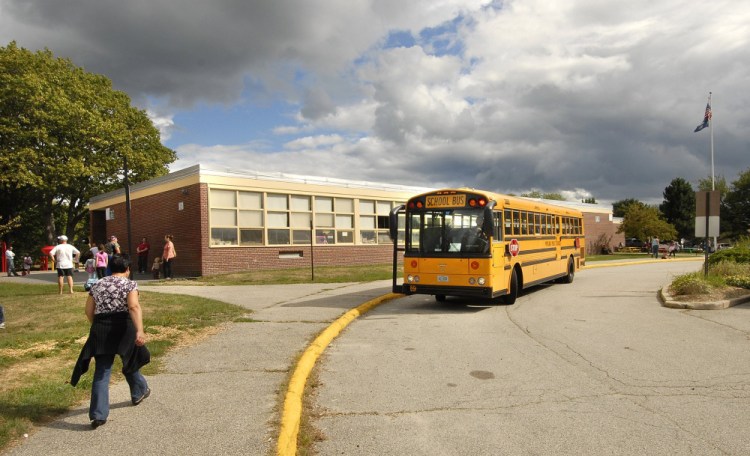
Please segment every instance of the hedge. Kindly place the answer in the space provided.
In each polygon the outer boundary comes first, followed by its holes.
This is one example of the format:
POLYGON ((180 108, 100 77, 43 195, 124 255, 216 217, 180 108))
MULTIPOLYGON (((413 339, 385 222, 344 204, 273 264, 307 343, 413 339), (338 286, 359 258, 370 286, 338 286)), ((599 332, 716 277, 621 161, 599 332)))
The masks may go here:
POLYGON ((740 248, 736 247, 734 248, 721 250, 714 253, 709 256, 708 261, 709 265, 714 265, 723 261, 727 261, 737 263, 750 263, 750 249, 746 248, 740 248))

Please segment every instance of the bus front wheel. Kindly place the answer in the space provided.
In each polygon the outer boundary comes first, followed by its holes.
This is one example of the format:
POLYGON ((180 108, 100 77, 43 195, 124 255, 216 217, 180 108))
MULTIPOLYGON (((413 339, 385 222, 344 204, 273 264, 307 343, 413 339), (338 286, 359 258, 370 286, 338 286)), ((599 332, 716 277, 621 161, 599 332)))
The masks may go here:
POLYGON ((446 299, 446 295, 440 294, 436 295, 435 296, 435 300, 438 302, 444 302, 446 299))
POLYGON ((512 272, 509 291, 507 295, 503 296, 503 302, 506 304, 514 304, 518 296, 519 290, 519 285, 518 274, 515 268, 512 272))

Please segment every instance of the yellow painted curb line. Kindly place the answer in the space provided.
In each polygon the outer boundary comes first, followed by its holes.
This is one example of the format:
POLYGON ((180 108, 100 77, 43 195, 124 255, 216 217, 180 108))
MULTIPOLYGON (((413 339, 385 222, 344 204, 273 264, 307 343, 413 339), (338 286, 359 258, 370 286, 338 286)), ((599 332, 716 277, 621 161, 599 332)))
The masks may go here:
POLYGON ((317 360, 333 339, 337 337, 346 326, 358 317, 383 303, 404 295, 394 293, 390 293, 369 301, 347 312, 336 320, 322 332, 308 347, 299 360, 289 383, 285 399, 281 420, 280 433, 277 445, 277 456, 291 456, 296 455, 298 434, 302 409, 302 399, 306 382, 309 375, 317 360))
POLYGON ((689 258, 682 258, 660 259, 631 260, 618 262, 612 262, 600 264, 599 262, 593 262, 590 264, 585 265, 582 269, 589 269, 609 267, 622 266, 642 264, 654 263, 667 262, 679 262, 704 260, 704 257, 691 257, 689 258))

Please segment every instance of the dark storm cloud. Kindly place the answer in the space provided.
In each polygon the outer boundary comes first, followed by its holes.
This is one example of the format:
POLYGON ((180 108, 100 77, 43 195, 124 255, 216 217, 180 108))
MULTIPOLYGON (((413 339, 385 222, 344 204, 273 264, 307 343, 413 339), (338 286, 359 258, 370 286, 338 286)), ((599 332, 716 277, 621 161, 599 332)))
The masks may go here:
MULTIPOLYGON (((285 62, 299 62, 314 70, 336 68, 353 57, 373 39, 366 28, 359 28, 360 33, 345 41, 341 35, 331 33, 334 19, 326 8, 319 8, 315 2, 266 1, 182 1, 157 0, 146 2, 134 2, 114 0, 73 0, 62 2, 54 0, 7 0, 3 5, 3 13, 12 17, 18 28, 26 27, 31 33, 22 33, 16 38, 22 46, 33 48, 48 47, 58 55, 68 56, 89 70, 106 74, 121 88, 136 96, 144 94, 165 98, 176 104, 189 105, 197 100, 231 102, 242 93, 244 78, 249 77, 264 81, 272 89, 282 89, 291 82, 295 70, 291 66, 284 71, 285 62)), ((344 17, 357 12, 345 2, 340 5, 339 14, 344 17)), ((346 23, 340 23, 338 31, 346 33, 346 23)))
POLYGON ((247 144, 177 145, 181 165, 204 162, 277 171, 429 186, 469 186, 516 193, 537 189, 549 192, 568 192, 612 201, 631 197, 657 203, 669 181, 680 176, 695 184, 710 174, 710 131, 692 132, 702 118, 708 92, 714 91, 714 128, 716 172, 731 181, 750 166, 750 110, 750 4, 719 0, 709 5, 671 0, 600 4, 586 0, 518 0, 505 2, 441 1, 196 1, 0 0, 0 38, 33 49, 47 47, 91 71, 105 74, 136 100, 158 100, 169 113, 201 103, 251 103, 257 97, 276 97, 289 105, 289 125, 277 125, 274 131, 285 136, 284 145, 272 150, 251 138, 247 144), (456 44, 448 54, 441 39, 456 44), (405 36, 401 48, 393 36, 405 36))

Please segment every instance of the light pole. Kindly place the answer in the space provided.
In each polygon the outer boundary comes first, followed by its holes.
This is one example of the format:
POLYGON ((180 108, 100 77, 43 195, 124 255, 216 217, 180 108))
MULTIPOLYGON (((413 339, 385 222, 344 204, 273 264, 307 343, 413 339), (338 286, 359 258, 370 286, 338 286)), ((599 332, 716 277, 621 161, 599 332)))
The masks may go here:
MULTIPOLYGON (((128 168, 127 157, 123 155, 124 184, 125 194, 126 223, 127 239, 127 253, 130 257, 132 250, 132 241, 131 218, 131 212, 130 191, 128 173, 128 168)), ((130 278, 132 279, 133 273, 131 264, 130 274, 130 278)))

